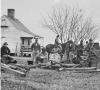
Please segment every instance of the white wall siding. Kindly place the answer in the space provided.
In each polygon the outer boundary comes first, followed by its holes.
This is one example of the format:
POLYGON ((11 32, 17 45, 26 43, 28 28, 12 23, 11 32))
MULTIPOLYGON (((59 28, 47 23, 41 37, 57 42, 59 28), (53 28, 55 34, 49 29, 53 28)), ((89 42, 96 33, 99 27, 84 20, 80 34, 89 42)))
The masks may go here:
MULTIPOLYGON (((17 48, 17 53, 21 52, 20 51, 20 47, 21 43, 20 37, 22 36, 22 32, 21 31, 16 29, 13 25, 6 17, 3 17, 3 20, 5 18, 6 20, 6 26, 7 24, 8 28, 2 28, 1 31, 1 37, 6 37, 1 39, 3 45, 4 42, 7 42, 8 44, 9 49, 10 47, 11 53, 15 53, 17 48)), ((24 33, 23 32, 23 34, 24 34, 24 33)))

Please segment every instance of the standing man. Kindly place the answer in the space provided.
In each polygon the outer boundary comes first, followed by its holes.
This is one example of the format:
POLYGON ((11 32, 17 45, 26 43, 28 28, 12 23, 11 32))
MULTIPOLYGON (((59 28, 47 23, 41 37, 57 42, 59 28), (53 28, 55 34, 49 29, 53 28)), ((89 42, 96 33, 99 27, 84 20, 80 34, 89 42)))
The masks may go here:
POLYGON ((87 51, 89 54, 88 60, 89 62, 89 67, 91 67, 93 63, 96 63, 96 60, 92 57, 94 57, 93 48, 93 40, 91 39, 89 39, 89 42, 87 47, 87 51))
POLYGON ((31 48, 32 52, 32 60, 35 64, 36 62, 36 58, 40 52, 40 44, 38 42, 38 38, 34 38, 35 40, 36 41, 32 44, 31 48))
POLYGON ((88 52, 90 52, 93 48, 93 40, 91 39, 89 39, 89 42, 87 46, 88 48, 88 52))

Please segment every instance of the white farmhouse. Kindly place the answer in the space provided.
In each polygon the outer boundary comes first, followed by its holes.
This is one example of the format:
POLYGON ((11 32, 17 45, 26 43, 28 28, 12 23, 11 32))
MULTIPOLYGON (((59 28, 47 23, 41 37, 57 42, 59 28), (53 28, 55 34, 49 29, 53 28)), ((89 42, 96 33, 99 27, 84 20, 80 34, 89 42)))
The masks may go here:
POLYGON ((43 38, 33 33, 26 28, 19 20, 15 18, 15 10, 13 9, 8 9, 7 11, 8 15, 3 15, 1 18, 1 44, 4 44, 2 43, 7 42, 8 44, 9 49, 10 47, 11 53, 19 55, 22 53, 20 52, 30 52, 30 48, 32 41, 32 39, 36 36, 40 38, 43 38))

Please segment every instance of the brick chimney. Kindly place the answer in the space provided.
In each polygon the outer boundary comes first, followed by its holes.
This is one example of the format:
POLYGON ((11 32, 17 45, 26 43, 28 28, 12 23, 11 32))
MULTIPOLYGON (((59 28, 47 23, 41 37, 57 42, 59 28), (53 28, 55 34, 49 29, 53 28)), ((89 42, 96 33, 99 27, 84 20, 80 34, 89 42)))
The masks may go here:
POLYGON ((8 13, 8 17, 9 17, 14 19, 15 15, 15 9, 8 9, 7 12, 8 13))

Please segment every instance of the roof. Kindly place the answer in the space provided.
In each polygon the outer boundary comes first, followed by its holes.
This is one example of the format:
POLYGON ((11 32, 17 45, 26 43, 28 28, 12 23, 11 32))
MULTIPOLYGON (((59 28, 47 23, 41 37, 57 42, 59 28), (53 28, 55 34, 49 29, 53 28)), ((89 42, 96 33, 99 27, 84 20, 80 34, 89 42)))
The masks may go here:
POLYGON ((21 30, 24 32, 25 32, 33 36, 34 38, 36 36, 40 38, 44 38, 40 36, 36 34, 35 34, 32 32, 26 27, 25 26, 24 24, 19 21, 19 20, 15 18, 13 19, 5 15, 3 15, 7 17, 6 18, 14 25, 16 29, 21 30))

